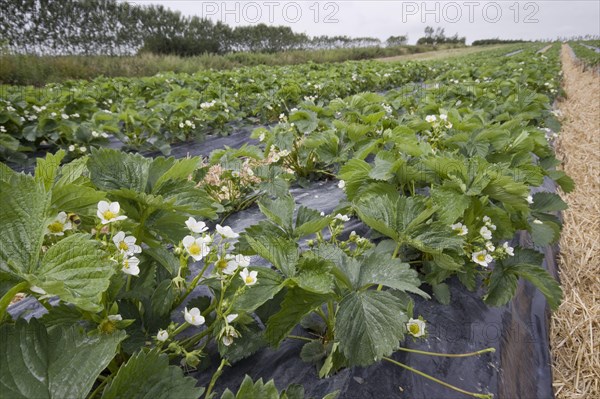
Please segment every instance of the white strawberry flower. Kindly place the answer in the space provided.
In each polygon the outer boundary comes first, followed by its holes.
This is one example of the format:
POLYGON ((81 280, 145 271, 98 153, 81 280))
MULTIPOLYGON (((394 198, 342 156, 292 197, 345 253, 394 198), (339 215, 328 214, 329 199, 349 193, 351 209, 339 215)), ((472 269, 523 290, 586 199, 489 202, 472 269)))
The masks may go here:
POLYGON ((447 115, 445 114, 440 114, 439 116, 440 120, 447 121, 447 115))
POLYGON ((239 237, 239 234, 235 233, 229 226, 222 226, 218 224, 217 223, 216 228, 217 232, 224 238, 228 239, 226 238, 234 239, 239 237))
POLYGON ((140 261, 137 257, 133 256, 134 257, 124 258, 123 263, 122 271, 126 274, 136 276, 138 276, 140 271, 139 266, 140 261))
POLYGON ((458 235, 460 236, 464 236, 468 234, 468 230, 467 226, 466 226, 461 223, 455 223, 450 226, 453 231, 458 235))
POLYGON ((339 213, 335 215, 335 219, 339 220, 343 222, 346 222, 350 220, 350 217, 346 215, 343 215, 339 213))
POLYGON ((221 258, 216 264, 217 268, 224 274, 229 275, 233 275, 240 265, 239 264, 234 256, 230 254, 226 254, 225 258, 221 258))
POLYGON ((121 315, 119 314, 115 314, 117 315, 108 315, 108 320, 113 321, 122 321, 123 319, 121 315))
POLYGON ((492 238, 492 233, 490 230, 487 226, 483 226, 480 230, 479 232, 482 237, 486 240, 491 240, 492 238))
POLYGON ((205 323, 205 319, 201 314, 200 310, 196 307, 193 308, 188 311, 187 307, 185 307, 184 312, 184 318, 186 322, 190 324, 195 326, 199 326, 205 323))
POLYGON ((184 247, 188 253, 195 261, 199 261, 203 259, 210 251, 209 245, 212 240, 209 236, 196 238, 188 234, 182 241, 184 247))
POLYGON ((191 232, 199 234, 204 232, 208 230, 204 221, 196 221, 194 217, 189 217, 185 223, 187 228, 188 228, 191 232))
POLYGON ((544 223, 540 220, 538 219, 536 219, 534 220, 533 221, 534 224, 542 225, 544 223))
POLYGON ((338 188, 343 189, 346 187, 346 182, 344 180, 340 180, 338 184, 338 188))
POLYGON ((408 333, 417 338, 422 336, 426 334, 426 324, 424 320, 411 318, 406 325, 408 333))
POLYGON ((482 266, 486 267, 493 261, 493 257, 489 254, 488 254, 486 250, 481 250, 483 251, 474 252, 472 255, 472 261, 482 266))
POLYGON ((165 342, 169 337, 168 331, 160 329, 158 332, 156 337, 158 341, 163 342, 165 342))
POLYGON ((503 246, 504 251, 510 256, 514 256, 514 248, 510 246, 509 246, 508 242, 504 242, 502 248, 503 246))
POLYGON ((126 255, 131 255, 141 253, 142 250, 140 246, 136 244, 136 238, 133 236, 125 236, 125 233, 122 231, 120 231, 113 237, 113 241, 118 250, 122 253, 126 255))
POLYGON ((526 198, 526 201, 529 203, 527 204, 532 204, 534 203, 532 195, 528 195, 526 198))
POLYGON ((495 247, 492 242, 488 241, 489 242, 486 242, 485 246, 487 250, 491 252, 495 251, 496 248, 495 247))
POLYGON ((126 219, 127 217, 123 215, 119 215, 120 209, 120 205, 118 202, 114 202, 100 201, 98 204, 97 216, 101 221, 102 224, 107 224, 109 223, 126 219))
POLYGON ((251 286, 257 283, 257 276, 258 272, 256 271, 251 271, 251 272, 246 268, 245 267, 241 273, 240 271, 240 276, 246 286, 251 286))
POLYGON ((226 258, 230 259, 234 259, 237 263, 239 267, 249 267, 251 258, 249 256, 245 256, 240 254, 237 254, 233 256, 231 255, 227 255, 226 258))
POLYGON ((428 123, 432 123, 436 121, 437 119, 438 118, 434 115, 427 115, 425 118, 425 119, 428 123))
POLYGON ((238 314, 231 314, 226 316, 227 323, 230 323, 234 321, 238 316, 238 314))
POLYGON ((60 212, 54 219, 46 228, 46 234, 50 234, 58 236, 63 236, 65 231, 72 229, 72 224, 70 220, 68 220, 68 215, 64 212, 60 212))

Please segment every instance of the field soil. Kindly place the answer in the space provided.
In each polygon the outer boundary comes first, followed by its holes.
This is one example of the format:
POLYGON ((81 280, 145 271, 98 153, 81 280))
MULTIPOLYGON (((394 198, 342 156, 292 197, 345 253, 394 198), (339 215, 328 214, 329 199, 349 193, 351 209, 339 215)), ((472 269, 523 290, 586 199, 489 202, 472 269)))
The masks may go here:
POLYGON ((600 326, 600 77, 592 71, 584 71, 574 59, 568 45, 563 45, 562 58, 566 99, 559 104, 563 126, 557 145, 557 155, 562 159, 564 171, 575 180, 576 188, 572 193, 562 195, 569 207, 563 214, 564 226, 560 243, 560 276, 565 298, 559 310, 553 314, 551 340, 553 360, 553 375, 555 392, 558 399, 600 398, 600 339, 598 335, 600 326))

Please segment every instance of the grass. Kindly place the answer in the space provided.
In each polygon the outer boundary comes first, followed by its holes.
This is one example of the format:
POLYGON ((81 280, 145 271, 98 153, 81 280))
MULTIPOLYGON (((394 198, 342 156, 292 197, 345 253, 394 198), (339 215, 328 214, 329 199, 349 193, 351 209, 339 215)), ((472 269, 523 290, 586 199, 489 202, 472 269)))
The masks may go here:
POLYGON ((300 50, 271 54, 259 53, 235 53, 223 55, 214 55, 208 54, 195 57, 183 57, 151 54, 147 53, 134 56, 53 56, 7 55, 0 56, 0 83, 4 84, 41 86, 51 82, 61 82, 72 79, 92 79, 102 75, 108 77, 128 77, 151 76, 159 72, 171 71, 176 72, 193 73, 206 69, 231 69, 244 66, 267 65, 289 65, 309 62, 324 63, 369 59, 444 50, 455 45, 441 45, 439 46, 402 46, 386 48, 364 48, 308 51, 300 50))
POLYGON ((435 51, 431 51, 415 53, 382 58, 377 58, 378 61, 391 62, 399 61, 422 60, 431 60, 461 56, 504 47, 514 46, 514 44, 501 44, 499 45, 468 47, 442 49, 435 51))

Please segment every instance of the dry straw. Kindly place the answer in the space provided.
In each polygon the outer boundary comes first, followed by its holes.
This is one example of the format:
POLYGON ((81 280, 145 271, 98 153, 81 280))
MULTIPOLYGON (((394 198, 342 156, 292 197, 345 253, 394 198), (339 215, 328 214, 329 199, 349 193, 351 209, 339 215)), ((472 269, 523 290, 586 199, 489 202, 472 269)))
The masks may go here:
POLYGON ((564 301, 552 318, 552 334, 551 341, 553 358, 554 388, 558 399, 600 398, 600 204, 600 77, 592 71, 583 71, 580 65, 575 62, 567 45, 563 45, 562 57, 566 98, 559 106, 562 116, 562 131, 557 144, 557 152, 563 163, 563 169, 576 181, 576 190, 563 196, 570 208, 564 212, 564 227, 561 239, 560 277, 565 295, 564 301))

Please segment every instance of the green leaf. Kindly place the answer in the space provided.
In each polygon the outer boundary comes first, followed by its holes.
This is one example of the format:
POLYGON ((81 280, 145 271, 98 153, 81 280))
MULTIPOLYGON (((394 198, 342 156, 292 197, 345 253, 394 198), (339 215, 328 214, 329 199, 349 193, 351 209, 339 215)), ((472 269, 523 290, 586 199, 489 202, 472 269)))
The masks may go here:
POLYGON ((373 169, 369 173, 369 177, 376 180, 381 180, 385 181, 391 179, 395 174, 398 169, 404 161, 396 154, 389 151, 381 151, 377 153, 374 161, 374 165, 373 169))
MULTIPOLYGON (((280 273, 265 267, 250 267, 249 270, 258 272, 257 280, 256 284, 243 290, 237 297, 234 304, 234 310, 241 312, 251 312, 255 310, 266 302, 273 298, 284 286, 283 282, 284 280, 280 273)), ((228 292, 236 292, 238 288, 243 285, 242 278, 235 278, 228 292)))
POLYGON ((328 300, 329 296, 321 294, 312 293, 298 288, 291 288, 288 291, 281 305, 281 310, 277 313, 270 317, 267 323, 267 328, 265 332, 265 336, 268 342, 277 347, 281 341, 286 338, 290 331, 301 321, 304 316, 324 303, 328 300))
POLYGON ((560 234, 560 227, 554 223, 549 221, 539 221, 537 222, 535 221, 530 224, 530 230, 533 241, 536 245, 543 246, 549 245, 558 239, 560 234))
POLYGON ((280 399, 279 393, 272 379, 265 384, 261 378, 255 384, 250 377, 246 375, 235 397, 231 391, 227 390, 222 395, 221 399, 280 399))
POLYGON ((151 306, 153 313, 158 315, 163 316, 169 315, 173 304, 176 298, 176 293, 172 286, 172 279, 167 279, 162 281, 161 281, 154 292, 151 297, 151 306))
POLYGON ((16 277, 23 278, 24 274, 30 273, 36 268, 40 254, 44 236, 45 220, 51 198, 42 185, 29 176, 15 174, 11 176, 10 181, 0 181, 0 231, 2 231, 2 245, 0 245, 0 270, 7 272, 16 277))
POLYGON ((55 187, 52 191, 52 197, 51 206, 58 212, 64 211, 67 212, 74 212, 80 214, 86 211, 87 214, 95 215, 95 208, 100 200, 104 199, 106 194, 104 192, 96 190, 90 187, 74 184, 63 184, 65 185, 55 187))
POLYGON ((108 258, 107 254, 101 250, 97 242, 90 240, 86 234, 75 234, 60 241, 49 249, 42 260, 40 268, 28 280, 43 289, 49 294, 59 296, 62 300, 76 305, 85 310, 92 311, 98 311, 102 309, 101 302, 103 292, 107 290, 112 275, 115 269, 113 263, 108 258))
POLYGON ((297 243, 279 235, 276 228, 266 229, 264 225, 258 224, 247 229, 243 237, 248 244, 258 255, 272 263, 278 269, 283 272, 284 276, 290 277, 294 275, 299 257, 297 243))
POLYGON ((405 324, 408 320, 399 300, 387 291, 381 291, 369 290, 367 291, 353 292, 345 297, 340 304, 336 317, 335 329, 336 339, 339 343, 340 349, 351 365, 362 366, 367 366, 376 362, 384 356, 390 355, 399 345, 399 341, 404 338, 405 324))
POLYGON ((38 320, 33 319, 28 323, 20 318, 15 325, 3 324, 0 328, 0 337, 4 348, 0 353, 0 362, 3 366, 0 373, 0 387, 3 397, 18 398, 84 398, 90 391, 96 378, 115 356, 119 344, 125 337, 125 332, 120 332, 110 335, 89 336, 77 326, 65 327, 58 327, 48 332, 38 320))
POLYGON ((464 212, 469 206, 471 202, 471 198, 463 193, 451 188, 446 188, 442 186, 434 186, 431 190, 431 197, 434 203, 438 208, 438 214, 441 220, 448 224, 452 224, 463 216, 464 212))
POLYGON ((287 232, 291 232, 292 229, 293 217, 295 206, 294 198, 287 194, 287 196, 274 199, 264 198, 258 202, 259 207, 262 213, 270 220, 287 231, 287 232))
POLYGON ((553 212, 566 210, 568 206, 557 194, 546 192, 538 192, 533 195, 533 203, 531 207, 534 210, 540 212, 553 212))
POLYGON ((293 112, 289 116, 289 122, 294 123, 299 131, 303 133, 309 133, 313 131, 317 128, 318 124, 318 119, 316 114, 311 111, 307 111, 302 110, 293 112))
POLYGON ((441 284, 434 284, 432 285, 433 293, 435 297, 440 303, 444 305, 448 305, 450 303, 451 295, 450 290, 448 284, 444 283, 439 283, 441 284))
POLYGON ((250 325, 236 326, 241 336, 235 339, 230 346, 225 346, 221 343, 219 343, 219 350, 222 356, 230 362, 235 363, 252 355, 262 348, 266 347, 268 344, 264 338, 263 331, 255 322, 250 325))
POLYGON ((137 154, 129 154, 121 151, 110 149, 94 149, 89 159, 87 164, 92 182, 100 189, 105 191, 123 189, 123 188, 133 190, 139 192, 146 192, 146 187, 148 180, 150 165, 152 160, 137 154))
POLYGON ((197 399, 204 393, 204 388, 196 388, 196 379, 189 377, 184 377, 183 372, 180 367, 170 366, 167 354, 160 354, 155 350, 146 353, 142 350, 131 357, 126 364, 120 368, 115 378, 108 384, 103 393, 102 399, 132 398, 141 399, 159 399, 164 398, 197 399))
POLYGON ((57 176, 60 164, 66 153, 62 150, 60 150, 55 154, 47 154, 46 158, 37 158, 37 165, 34 172, 35 180, 42 183, 47 191, 49 191, 53 184, 57 176))
POLYGON ((321 216, 319 211, 302 206, 301 205, 298 209, 296 220, 296 226, 294 231, 294 235, 299 238, 307 235, 316 233, 327 227, 329 223, 329 219, 321 216))
POLYGON ((552 309, 554 310, 559 306, 562 299, 562 292, 560 286, 556 281, 546 270, 541 267, 543 255, 533 250, 517 248, 514 256, 497 262, 490 277, 490 283, 487 294, 484 298, 486 303, 496 306, 501 306, 508 302, 513 297, 516 290, 518 277, 521 277, 529 281, 542 292, 552 309))
MULTIPOLYGON (((159 178, 156 181, 153 186, 153 190, 159 189, 164 183, 170 180, 186 180, 195 170, 198 166, 200 161, 200 157, 194 157, 192 158, 186 158, 178 160, 165 172, 161 174, 159 178)), ((153 164, 157 162, 160 158, 154 160, 153 164)), ((151 169, 152 170, 152 164, 151 169)))
POLYGON ((396 241, 400 240, 400 236, 399 231, 403 230, 403 226, 400 220, 400 215, 406 206, 407 200, 405 197, 378 196, 367 194, 359 198, 354 204, 355 210, 362 221, 372 228, 396 241))
POLYGON ((300 261, 298 267, 299 271, 297 275, 290 279, 301 288, 309 292, 325 294, 333 292, 334 282, 334 277, 330 272, 332 264, 327 260, 312 256, 308 257, 303 257, 300 261))
POLYGON ((497 262, 490 277, 490 283, 486 293, 483 299, 486 304, 494 306, 501 306, 509 302, 513 297, 516 291, 518 283, 518 278, 514 274, 505 272, 501 262, 497 262))
POLYGON ((342 166, 338 175, 338 179, 346 181, 345 190, 348 200, 352 201, 364 186, 369 179, 369 174, 371 170, 371 166, 365 161, 357 159, 351 159, 342 166))
POLYGON ((520 277, 530 281, 545 297, 552 310, 557 310, 563 298, 563 293, 560 286, 556 280, 544 269, 541 266, 529 264, 520 264, 514 267, 514 273, 520 277))
POLYGON ((412 292, 420 295, 425 298, 429 298, 429 295, 419 289, 420 283, 417 271, 410 269, 409 265, 396 258, 391 258, 385 255, 377 253, 373 253, 362 261, 358 283, 358 288, 374 284, 379 284, 402 291, 412 292))
POLYGON ((323 344, 320 340, 315 340, 305 344, 302 348, 300 354, 301 359, 305 362, 310 363, 316 363, 322 359, 327 355, 326 349, 323 344))

